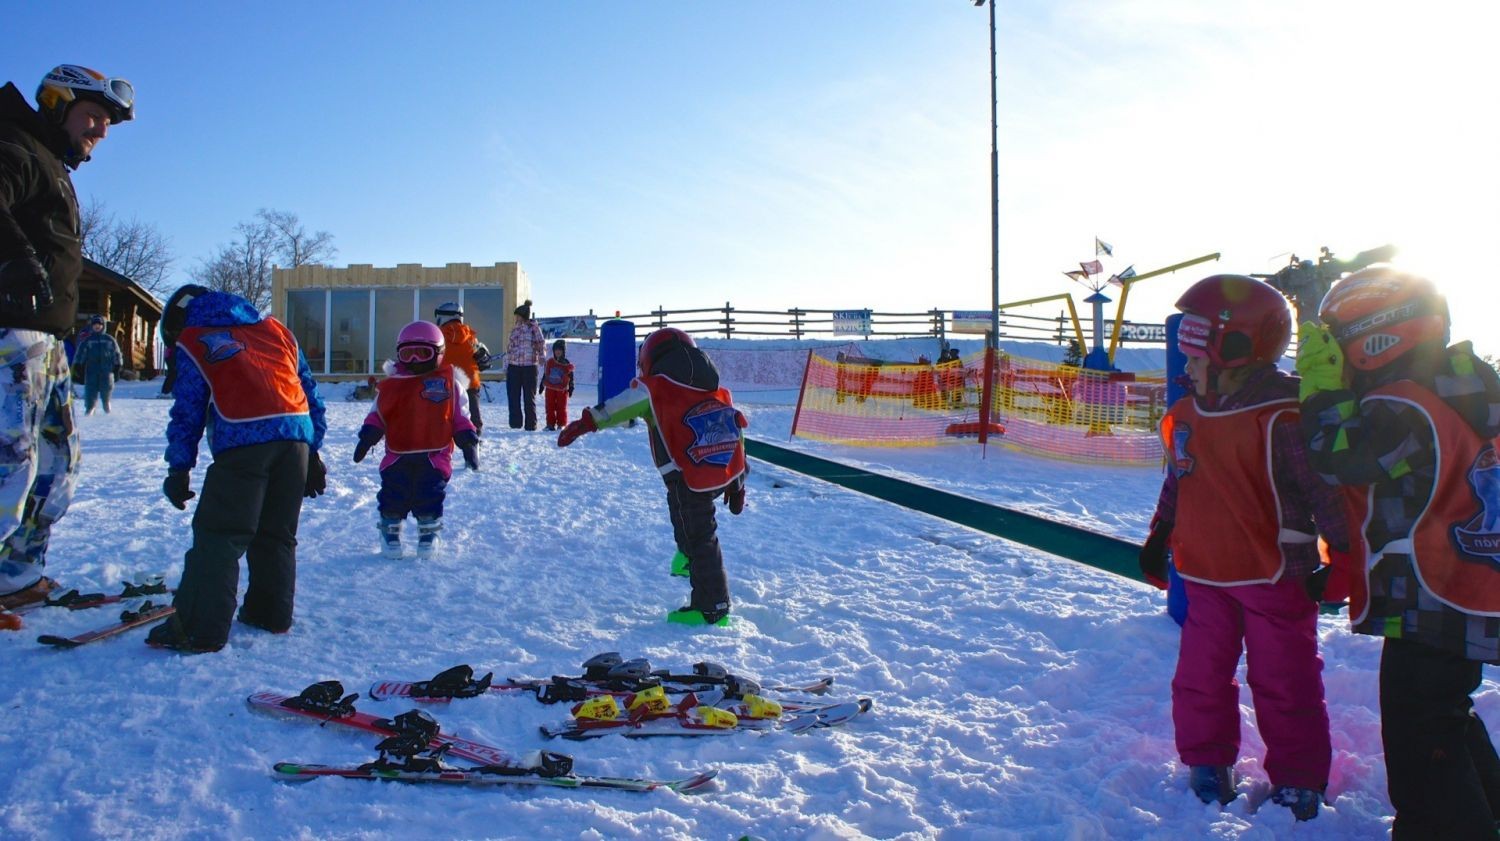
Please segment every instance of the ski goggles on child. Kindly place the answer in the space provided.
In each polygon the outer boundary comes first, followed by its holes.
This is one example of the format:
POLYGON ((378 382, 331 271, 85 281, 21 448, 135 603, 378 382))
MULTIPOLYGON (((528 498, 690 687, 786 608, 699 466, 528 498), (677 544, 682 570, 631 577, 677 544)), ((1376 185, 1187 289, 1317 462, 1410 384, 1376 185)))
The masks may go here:
POLYGON ((397 347, 397 358, 399 362, 407 364, 419 364, 433 361, 437 355, 436 348, 428 344, 409 344, 397 347))

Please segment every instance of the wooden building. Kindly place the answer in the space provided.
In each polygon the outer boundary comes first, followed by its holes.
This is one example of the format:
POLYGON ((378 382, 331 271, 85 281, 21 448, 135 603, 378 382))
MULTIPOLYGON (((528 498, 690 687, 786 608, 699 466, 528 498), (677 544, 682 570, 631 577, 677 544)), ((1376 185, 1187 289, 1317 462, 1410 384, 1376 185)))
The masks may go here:
POLYGON ((84 257, 82 272, 78 281, 79 295, 76 329, 81 333, 86 331, 89 319, 96 314, 105 316, 106 328, 119 344, 123 360, 122 368, 140 378, 149 379, 157 376, 162 358, 158 328, 164 305, 142 287, 129 278, 84 257))
POLYGON ((301 346, 313 373, 323 380, 361 380, 380 371, 383 360, 394 357, 396 336, 402 326, 416 320, 433 320, 436 307, 446 302, 458 303, 464 310, 464 320, 497 358, 502 356, 517 305, 531 296, 530 281, 517 262, 505 262, 486 267, 454 262, 438 268, 404 263, 391 268, 356 263, 345 268, 310 266, 273 270, 272 314, 288 326, 301 346))

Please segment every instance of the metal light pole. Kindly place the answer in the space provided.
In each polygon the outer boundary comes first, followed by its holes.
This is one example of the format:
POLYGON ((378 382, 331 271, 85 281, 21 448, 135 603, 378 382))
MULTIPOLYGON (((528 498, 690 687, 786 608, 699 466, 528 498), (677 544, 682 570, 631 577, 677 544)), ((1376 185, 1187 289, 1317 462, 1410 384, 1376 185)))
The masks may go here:
MULTIPOLYGON (((989 0, 990 67, 991 73, 991 189, 992 226, 991 230, 992 298, 991 327, 987 337, 984 370, 985 381, 981 390, 981 401, 979 423, 979 444, 986 445, 990 426, 989 420, 993 396, 995 367, 997 363, 1000 297, 999 293, 998 246, 999 213, 998 208, 998 108, 996 42, 996 0, 989 0)), ((974 0, 976 6, 985 6, 986 0, 974 0)))

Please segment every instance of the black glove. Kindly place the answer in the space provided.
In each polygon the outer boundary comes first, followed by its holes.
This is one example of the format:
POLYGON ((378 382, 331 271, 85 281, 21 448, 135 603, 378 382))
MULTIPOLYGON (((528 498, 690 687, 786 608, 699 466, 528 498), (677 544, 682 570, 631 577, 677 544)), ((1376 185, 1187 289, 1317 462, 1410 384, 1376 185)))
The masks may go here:
POLYGON ((490 369, 492 362, 492 357, 486 346, 481 343, 476 348, 474 354, 474 358, 476 366, 479 371, 485 371, 490 369))
POLYGON ((189 472, 185 470, 169 470, 167 477, 163 483, 162 489, 165 496, 178 510, 185 510, 187 500, 194 498, 195 494, 189 487, 189 472))
POLYGON ((476 434, 471 431, 466 430, 457 434, 454 439, 456 444, 462 452, 465 464, 470 471, 479 471, 479 459, 477 450, 478 438, 476 434))
POLYGON ((28 251, 22 255, 0 263, 0 310, 14 315, 29 316, 39 310, 53 305, 53 295, 46 270, 33 252, 28 251))
POLYGON ((1147 582, 1160 589, 1167 589, 1168 583, 1167 563, 1168 543, 1173 525, 1159 520, 1153 520, 1150 533, 1138 556, 1139 566, 1147 582))
POLYGON ((112 374, 113 373, 114 380, 118 380, 120 376, 122 370, 122 366, 118 365, 114 367, 112 374))
POLYGON ((315 498, 323 494, 326 490, 327 485, 326 478, 326 468, 317 451, 310 452, 304 491, 304 496, 308 498, 315 498))
POLYGON ((368 452, 383 436, 382 430, 370 425, 363 425, 360 431, 357 444, 353 456, 353 462, 358 463, 364 459, 368 452))
POLYGON ((743 510, 745 502, 746 488, 745 478, 742 474, 724 490, 724 498, 732 515, 739 515, 743 510))
POLYGON ((573 396, 574 392, 574 387, 571 383, 567 389, 567 393, 569 397, 573 396))

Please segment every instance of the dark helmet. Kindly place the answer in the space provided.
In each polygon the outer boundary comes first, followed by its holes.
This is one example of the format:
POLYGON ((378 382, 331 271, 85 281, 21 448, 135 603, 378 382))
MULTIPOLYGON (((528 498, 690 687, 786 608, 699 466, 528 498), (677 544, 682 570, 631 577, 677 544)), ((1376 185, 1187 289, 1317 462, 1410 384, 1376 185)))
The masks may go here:
POLYGON ((552 349, 554 353, 559 350, 566 351, 566 343, 565 339, 560 338, 555 340, 552 346, 552 349))
POLYGON ((1176 308, 1185 314, 1178 329, 1178 346, 1186 356, 1207 357, 1214 367, 1224 369, 1241 367, 1255 363, 1275 363, 1285 353, 1291 338, 1292 314, 1286 298, 1267 283, 1247 276, 1223 274, 1202 279, 1189 288, 1176 303, 1176 308))
POLYGON ((88 324, 91 326, 95 324, 103 326, 107 323, 102 314, 96 314, 89 317, 88 324))
POLYGON ((125 79, 111 78, 82 65, 64 64, 52 69, 44 78, 37 89, 35 97, 41 113, 54 123, 61 124, 70 105, 79 100, 88 99, 99 103, 109 111, 112 124, 133 120, 134 88, 125 79))
POLYGON ((188 284, 179 288, 169 297, 164 308, 160 327, 162 338, 167 346, 175 345, 179 334, 185 325, 188 306, 192 300, 210 291, 205 287, 194 284, 188 284))
POLYGON ((694 339, 688 333, 676 328, 662 328, 648 335, 643 342, 638 355, 638 365, 642 375, 646 376, 651 374, 653 365, 673 349, 683 346, 696 347, 694 339))
POLYGON ((1446 301, 1427 278, 1383 264, 1376 264, 1355 272, 1336 282, 1325 296, 1319 308, 1319 317, 1331 330, 1349 364, 1359 371, 1373 371, 1381 369, 1426 343, 1447 345, 1451 318, 1446 301))

